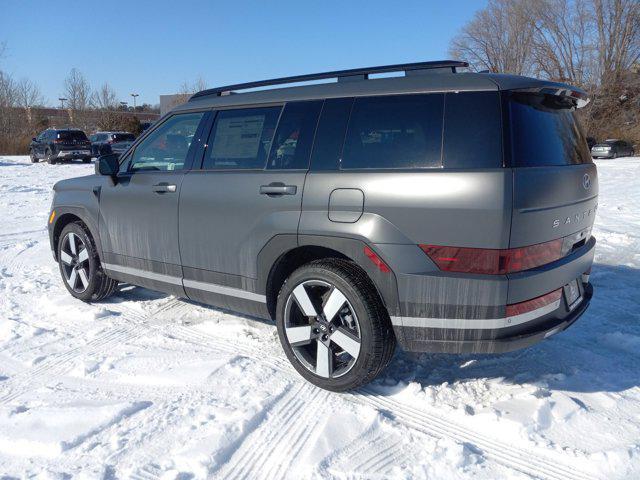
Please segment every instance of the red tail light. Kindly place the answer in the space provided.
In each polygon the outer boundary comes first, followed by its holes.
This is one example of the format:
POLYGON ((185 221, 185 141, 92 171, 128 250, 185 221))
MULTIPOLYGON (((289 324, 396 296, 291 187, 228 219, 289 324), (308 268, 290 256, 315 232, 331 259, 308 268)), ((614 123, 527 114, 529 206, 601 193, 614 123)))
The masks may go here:
POLYGON ((511 317, 539 309, 555 302, 559 301, 561 297, 562 289, 558 289, 536 298, 526 301, 514 304, 506 305, 506 316, 511 317))
POLYGON ((526 270, 550 263, 562 257, 562 251, 563 239, 559 239, 548 242, 524 247, 510 249, 488 249, 427 245, 418 245, 436 264, 442 270, 456 272, 486 274, 507 274, 526 270))

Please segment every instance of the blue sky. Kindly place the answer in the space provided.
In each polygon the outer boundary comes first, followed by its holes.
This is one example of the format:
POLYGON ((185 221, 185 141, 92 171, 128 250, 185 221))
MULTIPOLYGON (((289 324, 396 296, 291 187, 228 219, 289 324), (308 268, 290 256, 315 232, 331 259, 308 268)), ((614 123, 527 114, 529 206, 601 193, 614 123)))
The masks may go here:
POLYGON ((448 40, 487 2, 483 0, 411 1, 245 1, 221 2, 200 0, 146 1, 55 1, 3 0, 0 15, 0 41, 7 44, 6 57, 0 60, 0 68, 18 78, 27 77, 37 82, 49 104, 55 104, 62 93, 64 78, 72 67, 79 68, 95 89, 106 80, 117 92, 121 100, 130 101, 129 92, 139 92, 138 102, 158 103, 160 94, 175 92, 184 81, 192 81, 201 76, 210 86, 337 69, 447 58, 448 40))

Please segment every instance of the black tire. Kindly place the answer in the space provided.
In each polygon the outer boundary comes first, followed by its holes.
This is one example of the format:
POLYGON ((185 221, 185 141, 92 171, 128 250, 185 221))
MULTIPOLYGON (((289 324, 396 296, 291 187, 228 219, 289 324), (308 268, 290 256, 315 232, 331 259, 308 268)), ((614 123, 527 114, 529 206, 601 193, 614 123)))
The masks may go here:
POLYGON ((389 363, 394 353, 396 342, 388 313, 371 281, 363 270, 352 262, 335 258, 314 261, 302 266, 292 273, 279 292, 276 310, 276 321, 279 338, 287 357, 294 367, 306 380, 323 389, 339 392, 355 389, 370 382, 380 374, 389 363), (312 285, 311 289, 324 287, 325 282, 329 286, 324 300, 312 300, 317 310, 326 311, 326 298, 331 296, 334 290, 338 290, 346 299, 341 308, 328 322, 331 333, 327 336, 321 334, 330 330, 311 328, 308 333, 315 336, 302 346, 298 343, 292 347, 285 331, 295 327, 291 322, 292 315, 297 314, 298 321, 302 321, 302 328, 315 325, 323 326, 326 322, 323 315, 314 318, 301 314, 302 310, 293 292, 298 286, 312 285), (343 312, 348 312, 350 321, 352 312, 357 324, 359 347, 356 358, 336 343, 331 343, 336 331, 343 320, 343 312), (327 369, 328 375, 317 375, 319 359, 314 366, 306 363, 302 356, 308 354, 311 359, 314 346, 318 359, 319 347, 329 352, 331 367, 327 369), (341 366, 346 373, 332 374, 334 365, 341 366), (352 365, 340 363, 343 358, 348 358, 352 365), (320 335, 325 340, 326 346, 322 348, 320 335), (323 284, 319 287, 313 287, 314 281, 323 284), (307 349, 303 354, 300 349, 307 349))
POLYGON ((95 245, 90 233, 84 224, 80 222, 74 222, 65 226, 60 234, 57 247, 57 256, 60 271, 64 285, 72 296, 86 302, 100 301, 112 295, 118 287, 118 282, 108 277, 102 269, 95 245), (76 247, 76 257, 80 256, 84 246, 87 253, 79 259, 72 261, 73 267, 63 259, 74 253, 67 249, 70 235, 78 237, 73 239, 76 247), (70 271, 74 269, 76 264, 85 272, 86 286, 79 274, 74 276, 73 286, 70 283, 70 271), (86 257, 86 261, 81 260, 86 257), (78 238, 82 243, 78 242, 78 238))
POLYGON ((30 155, 30 159, 32 163, 38 163, 39 161, 39 160, 35 154, 35 153, 31 148, 29 153, 30 155))
POLYGON ((82 162, 85 163, 89 163, 91 160, 91 158, 82 158, 82 162))
POLYGON ((52 164, 50 165, 56 164, 56 159, 54 158, 53 157, 52 153, 48 148, 45 152, 45 157, 47 161, 47 163, 52 164))

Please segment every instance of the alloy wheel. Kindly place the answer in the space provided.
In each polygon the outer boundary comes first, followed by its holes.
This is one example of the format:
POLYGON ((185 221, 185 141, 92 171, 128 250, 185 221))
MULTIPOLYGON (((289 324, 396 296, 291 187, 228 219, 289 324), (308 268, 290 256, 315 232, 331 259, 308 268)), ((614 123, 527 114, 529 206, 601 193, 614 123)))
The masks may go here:
POLYGON ((63 239, 60 251, 60 260, 65 280, 68 286, 77 293, 82 293, 89 287, 89 255, 85 244, 81 237, 70 231, 63 239))
POLYGON ((361 344, 361 330, 355 311, 344 294, 335 286, 321 280, 307 280, 296 286, 287 299, 284 314, 285 336, 295 356, 307 370, 323 378, 337 378, 347 373, 353 366, 359 357, 361 344))

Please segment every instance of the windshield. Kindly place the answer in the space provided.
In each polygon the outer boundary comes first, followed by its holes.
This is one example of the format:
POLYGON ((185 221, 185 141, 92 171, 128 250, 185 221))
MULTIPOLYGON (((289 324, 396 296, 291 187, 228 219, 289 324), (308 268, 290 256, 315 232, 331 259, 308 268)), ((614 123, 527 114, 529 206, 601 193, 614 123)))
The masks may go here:
POLYGON ((57 135, 58 139, 66 141, 83 141, 87 140, 85 133, 81 131, 59 131, 57 135))
POLYGON ((508 111, 511 133, 512 167, 524 167, 570 165, 592 163, 585 136, 572 108, 572 104, 557 96, 527 93, 511 92, 508 96, 508 111))

